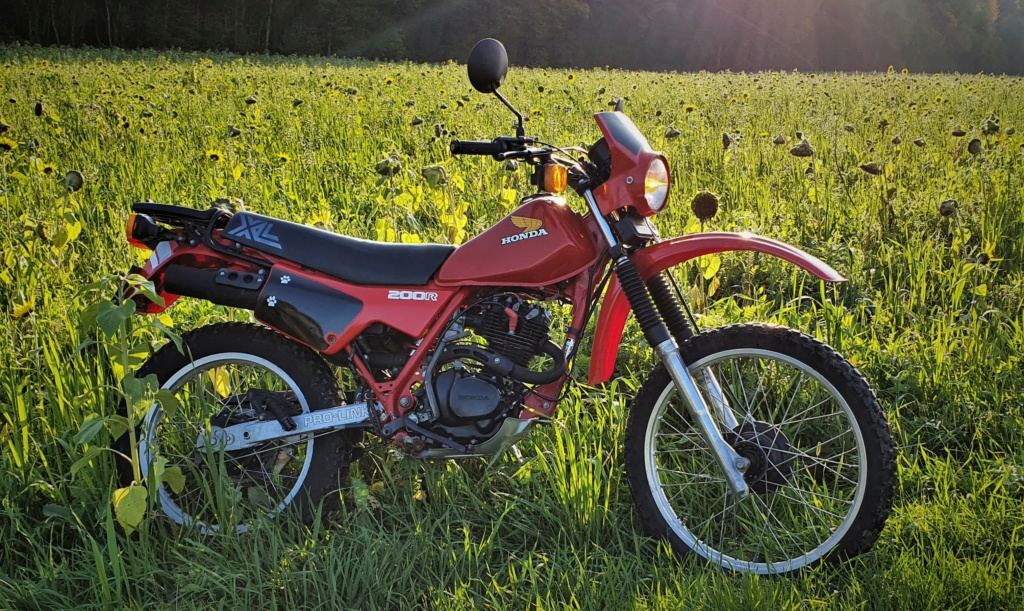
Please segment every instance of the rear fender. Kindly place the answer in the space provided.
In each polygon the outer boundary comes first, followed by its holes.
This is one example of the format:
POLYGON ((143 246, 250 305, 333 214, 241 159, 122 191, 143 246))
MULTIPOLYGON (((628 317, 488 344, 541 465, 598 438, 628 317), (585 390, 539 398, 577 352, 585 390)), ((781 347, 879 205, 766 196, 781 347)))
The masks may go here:
MULTIPOLYGON (((675 238, 643 248, 630 257, 645 280, 669 268, 703 255, 729 251, 753 251, 768 254, 789 262, 807 271, 826 282, 842 282, 847 279, 821 260, 795 247, 773 239, 746 233, 710 232, 675 238)), ((605 295, 597 323, 588 379, 590 384, 597 384, 609 380, 613 373, 623 330, 631 308, 617 278, 613 274, 605 295)))

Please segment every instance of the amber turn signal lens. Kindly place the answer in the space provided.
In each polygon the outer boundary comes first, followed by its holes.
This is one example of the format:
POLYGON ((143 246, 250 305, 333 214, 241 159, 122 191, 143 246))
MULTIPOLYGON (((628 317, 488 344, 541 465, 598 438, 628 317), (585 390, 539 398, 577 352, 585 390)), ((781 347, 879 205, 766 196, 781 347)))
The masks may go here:
POLYGON ((150 250, 150 248, 134 237, 134 233, 139 215, 135 213, 131 213, 128 217, 126 224, 126 236, 128 243, 134 247, 146 250, 150 250))
POLYGON ((567 187, 567 172, 566 168, 557 164, 551 163, 544 166, 544 182, 542 190, 553 193, 562 193, 567 187))

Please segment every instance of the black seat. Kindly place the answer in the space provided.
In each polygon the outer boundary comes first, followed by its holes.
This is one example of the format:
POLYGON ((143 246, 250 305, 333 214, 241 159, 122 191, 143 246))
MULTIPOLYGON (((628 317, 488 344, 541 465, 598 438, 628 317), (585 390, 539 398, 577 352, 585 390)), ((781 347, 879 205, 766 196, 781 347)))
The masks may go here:
POLYGON ((401 244, 377 242, 348 237, 311 227, 242 211, 233 216, 224 229, 222 236, 260 251, 287 259, 305 267, 320 271, 351 283, 365 285, 395 285, 420 286, 427 283, 449 255, 455 250, 455 246, 432 244, 401 244))

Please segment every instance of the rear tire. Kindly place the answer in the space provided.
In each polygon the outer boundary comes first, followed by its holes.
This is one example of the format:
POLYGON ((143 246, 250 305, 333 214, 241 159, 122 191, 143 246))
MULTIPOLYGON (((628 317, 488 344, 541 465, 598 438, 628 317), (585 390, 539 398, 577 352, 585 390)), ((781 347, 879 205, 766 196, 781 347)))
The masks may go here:
MULTIPOLYGON (((166 468, 179 467, 185 479, 185 487, 177 493, 165 482, 157 492, 157 505, 164 514, 181 525, 198 527, 203 533, 232 528, 243 533, 254 521, 275 517, 288 510, 308 521, 321 500, 328 511, 338 504, 337 490, 346 484, 353 444, 359 433, 344 431, 313 436, 294 436, 266 442, 255 448, 235 451, 217 450, 212 443, 206 450, 197 450, 197 439, 208 434, 212 419, 223 426, 253 417, 248 402, 241 400, 249 390, 258 389, 284 396, 296 414, 334 407, 343 402, 335 377, 322 358, 313 351, 265 327, 250 324, 230 323, 201 327, 183 336, 183 353, 169 343, 150 358, 136 375, 140 378, 155 373, 162 389, 170 389, 181 405, 171 419, 157 403, 148 410, 138 426, 140 464, 144 477, 158 460, 167 459, 166 468)), ((129 485, 134 477, 130 462, 118 459, 121 485, 129 485)), ((119 451, 130 457, 129 436, 123 434, 116 444, 119 451)))
POLYGON ((860 554, 875 542, 890 512, 895 488, 895 457, 889 426, 874 394, 857 369, 827 345, 794 330, 764 325, 731 325, 695 336, 679 348, 706 402, 711 405, 703 371, 713 372, 739 425, 729 432, 712 409, 712 413, 728 442, 752 463, 745 475, 751 493, 740 501, 731 493, 701 434, 693 424, 664 365, 657 366, 640 388, 627 423, 625 447, 626 471, 642 523, 648 534, 667 539, 679 555, 694 552, 706 561, 740 573, 777 574, 860 554))

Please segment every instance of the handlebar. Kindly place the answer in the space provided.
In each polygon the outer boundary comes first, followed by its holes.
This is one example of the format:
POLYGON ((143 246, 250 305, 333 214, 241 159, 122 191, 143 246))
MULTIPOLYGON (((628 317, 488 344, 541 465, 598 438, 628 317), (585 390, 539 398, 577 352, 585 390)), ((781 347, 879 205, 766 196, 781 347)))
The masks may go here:
POLYGON ((536 142, 535 138, 507 137, 499 137, 491 141, 469 141, 451 140, 450 150, 453 155, 485 155, 494 156, 497 160, 499 155, 514 151, 525 151, 528 145, 536 142))
POLYGON ((576 161, 557 157, 552 154, 557 150, 564 150, 548 146, 541 148, 531 148, 526 145, 537 143, 536 138, 508 137, 499 137, 491 141, 465 141, 453 139, 450 144, 451 155, 475 155, 490 156, 499 161, 510 159, 540 159, 548 161, 553 160, 568 169, 568 185, 577 191, 588 186, 589 179, 587 171, 576 161))
POLYGON ((454 155, 496 155, 506 151, 507 147, 504 142, 494 141, 468 141, 452 140, 450 146, 451 153, 454 155))

